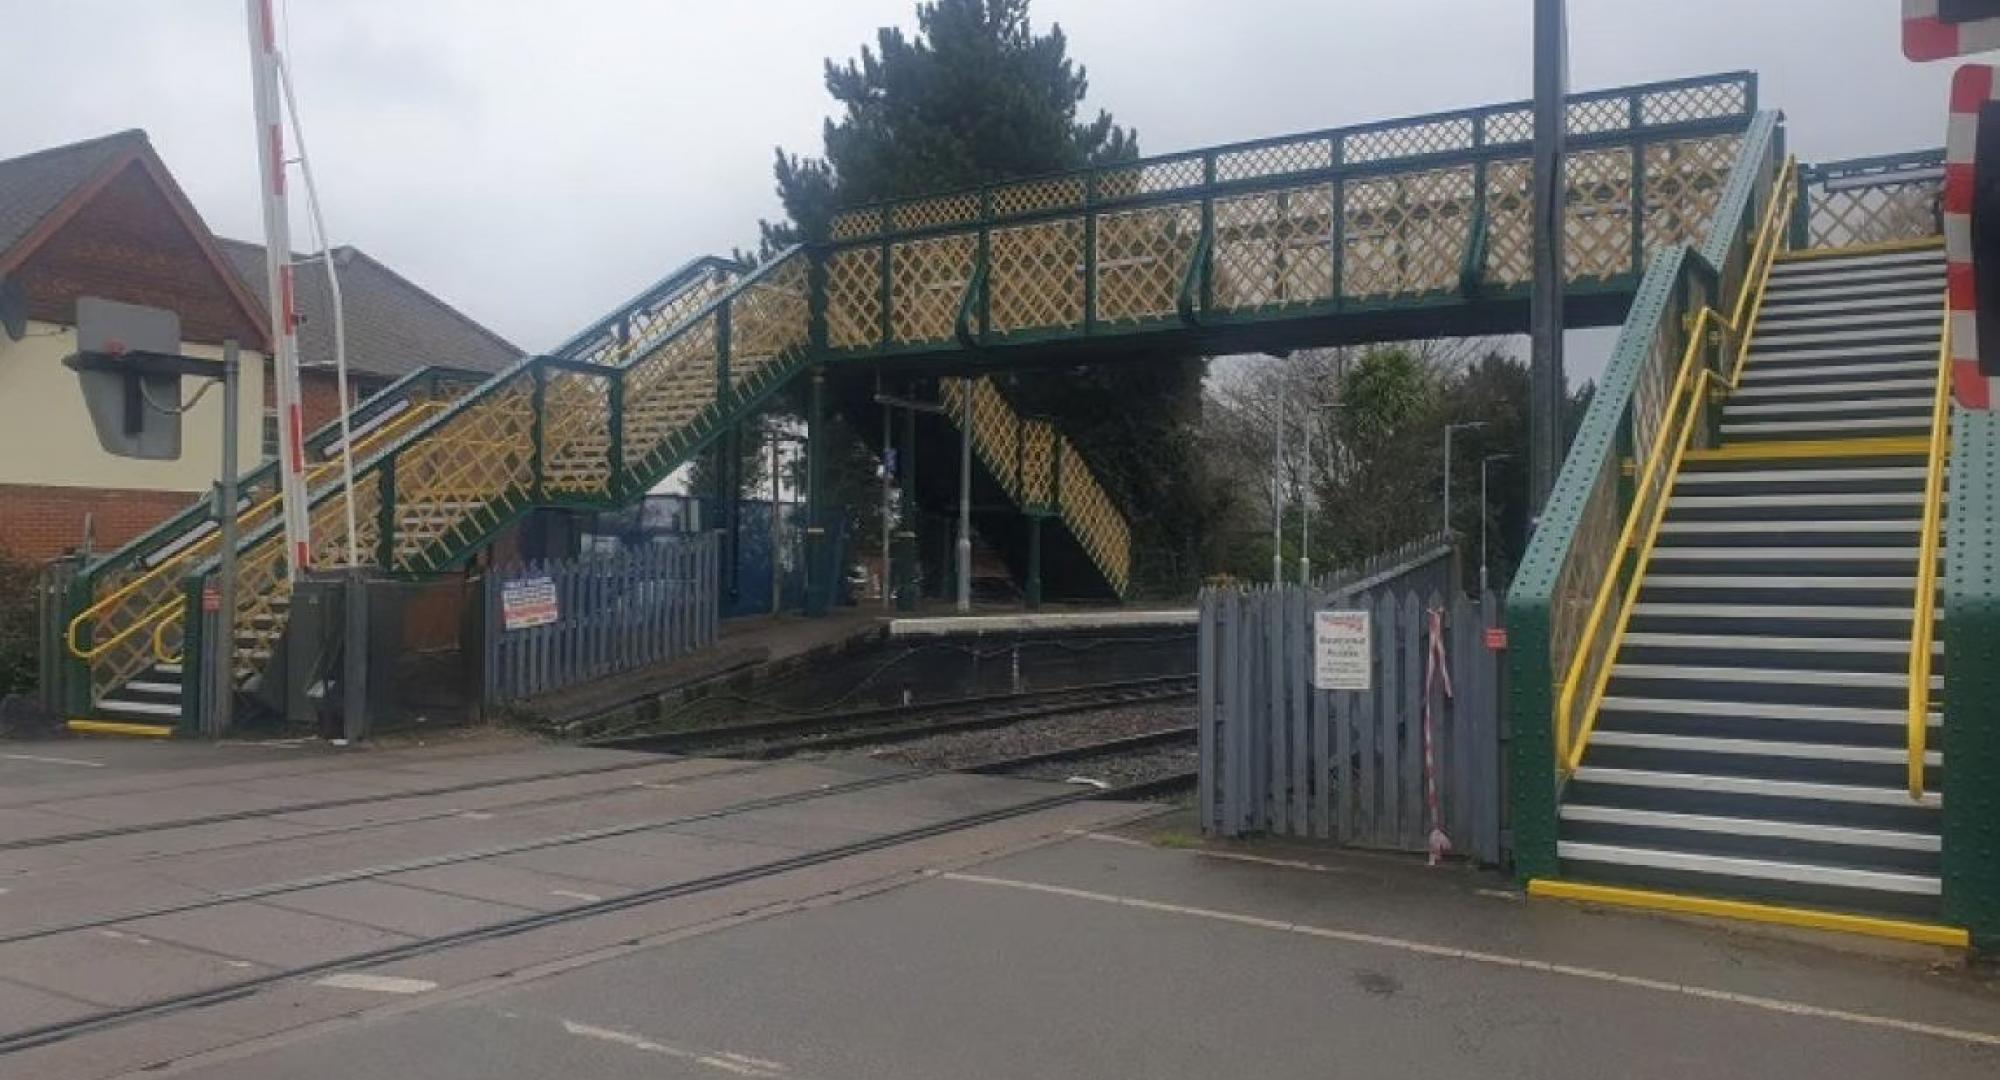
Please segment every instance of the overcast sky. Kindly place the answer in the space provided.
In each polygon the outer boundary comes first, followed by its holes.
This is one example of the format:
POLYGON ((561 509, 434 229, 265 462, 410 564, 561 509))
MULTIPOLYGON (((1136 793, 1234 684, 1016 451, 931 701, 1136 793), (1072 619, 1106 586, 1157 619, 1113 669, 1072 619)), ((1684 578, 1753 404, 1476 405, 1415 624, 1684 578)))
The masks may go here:
MULTIPOLYGON (((884 24, 915 24, 909 0, 288 0, 286 41, 334 241, 361 247, 529 350, 548 349, 689 256, 755 244, 757 218, 777 215, 769 169, 774 145, 814 152, 829 103, 820 78, 823 57, 848 58, 884 24)), ((1091 80, 1090 104, 1137 128, 1147 154, 1527 96, 1530 0, 1036 0, 1037 24, 1060 23, 1091 80)), ((259 220, 243 0, 0 0, 0 30, 10 45, 0 80, 0 157, 132 127, 144 128, 211 227, 222 235, 256 240, 259 220)), ((1787 111, 1793 147, 1808 161, 1939 145, 1949 65, 1911 65, 1898 53, 1899 0, 1571 0, 1571 87, 1581 89, 1742 68, 1760 72, 1764 105, 1787 111)))

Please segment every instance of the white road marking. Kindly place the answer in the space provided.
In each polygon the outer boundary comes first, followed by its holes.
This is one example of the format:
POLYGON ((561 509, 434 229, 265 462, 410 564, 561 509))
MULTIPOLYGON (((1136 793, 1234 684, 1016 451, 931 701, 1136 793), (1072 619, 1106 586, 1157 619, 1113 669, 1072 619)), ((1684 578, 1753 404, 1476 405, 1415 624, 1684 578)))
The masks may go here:
POLYGON ((494 815, 488 812, 476 811, 471 811, 462 811, 458 814, 463 820, 478 821, 482 821, 491 820, 494 815))
POLYGON ((0 754, 0 759, 37 763, 99 768, 106 767, 104 763, 81 759, 14 753, 0 754))
MULTIPOLYGON (((1196 856, 1323 873, 1343 874, 1352 872, 1345 868, 1306 861, 1254 855, 1246 853, 1197 847, 1179 849, 1190 851, 1196 856)), ((1089 840, 1155 850, 1159 850, 1162 846, 1144 840, 1096 832, 1071 830, 1072 834, 1089 840)))
POLYGON ((1174 915, 1200 918, 1255 928, 1493 966, 1565 976, 1738 1005, 1780 1013, 1929 1036, 1978 1045, 2000 1047, 2000 1034, 1838 1009, 1524 957, 1483 952, 1410 939, 1296 923, 1235 912, 1188 906, 1029 881, 947 871, 937 876, 946 880, 1040 893, 1174 915))
POLYGON ((640 1035, 568 1020, 563 1020, 563 1028, 571 1035, 603 1041, 641 1051, 692 1062, 739 1076, 764 1078, 787 1077, 792 1075, 787 1067, 779 1063, 727 1052, 708 1052, 669 1045, 640 1035))
POLYGON ((438 984, 432 981, 419 979, 369 974, 360 972, 338 972, 321 978, 313 982, 316 986, 391 994, 407 995, 427 992, 436 988, 438 984))
POLYGON ((551 889, 550 894, 589 903, 599 902, 604 898, 598 895, 584 892, 561 889, 551 889))
POLYGON ((1513 902, 1521 901, 1525 896, 1521 893, 1507 889, 1477 888, 1473 890, 1476 895, 1513 902))

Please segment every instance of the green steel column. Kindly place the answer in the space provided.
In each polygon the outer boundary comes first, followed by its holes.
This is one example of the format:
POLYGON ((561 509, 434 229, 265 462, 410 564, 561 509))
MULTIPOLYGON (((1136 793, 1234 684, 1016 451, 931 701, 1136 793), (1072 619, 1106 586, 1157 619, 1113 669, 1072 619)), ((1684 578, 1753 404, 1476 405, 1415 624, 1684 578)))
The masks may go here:
POLYGON ((1801 163, 1797 168, 1795 175, 1796 194, 1790 224, 1789 248, 1800 251, 1810 248, 1810 182, 1812 174, 1811 166, 1801 163))
POLYGON ((1045 515, 1039 512, 1028 514, 1029 537, 1028 566, 1026 588, 1026 602, 1029 610, 1040 610, 1042 603, 1043 592, 1042 571, 1042 534, 1045 515))
MULTIPOLYGON (((205 700, 203 683, 207 680, 206 651, 213 643, 206 641, 205 624, 208 618, 202 603, 203 579, 199 574, 183 579, 181 586, 183 605, 182 689, 181 712, 174 734, 183 737, 192 737, 200 734, 205 700)), ((220 636, 226 641, 230 635, 226 632, 220 636)))
POLYGON ((2000 415, 1955 410, 1945 541, 1944 697, 1945 747, 1942 886, 1945 921, 1969 929, 1975 948, 1985 952, 2000 951, 2000 415))
MULTIPOLYGON (((899 455, 899 521, 893 553, 895 567, 898 610, 911 611, 917 607, 919 574, 917 564, 919 556, 915 491, 917 461, 915 429, 916 410, 905 408, 903 412, 901 430, 901 451, 899 455)), ((907 386, 903 396, 912 396, 907 386)))
POLYGON ((1537 604, 1509 603, 1507 611, 1507 711, 1512 726, 1507 742, 1515 874, 1522 880, 1556 877, 1558 873, 1557 844, 1557 791, 1552 718, 1554 714, 1552 665, 1549 637, 1549 608, 1545 601, 1537 604))
POLYGON ((824 400, 824 367, 814 366, 809 388, 807 420, 806 536, 805 559, 807 577, 805 595, 806 615, 823 617, 829 609, 835 583, 832 578, 838 571, 828 558, 826 533, 823 522, 825 490, 824 480, 827 439, 824 400))

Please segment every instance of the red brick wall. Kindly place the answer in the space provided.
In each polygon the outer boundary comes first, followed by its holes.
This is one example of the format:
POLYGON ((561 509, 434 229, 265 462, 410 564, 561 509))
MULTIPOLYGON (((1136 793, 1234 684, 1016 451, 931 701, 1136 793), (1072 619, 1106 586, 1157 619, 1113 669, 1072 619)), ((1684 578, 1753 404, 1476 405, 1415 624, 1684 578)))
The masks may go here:
POLYGON ((196 494, 181 492, 0 484, 0 548, 19 558, 41 563, 82 545, 86 514, 92 517, 94 550, 101 553, 115 548, 189 505, 196 494))

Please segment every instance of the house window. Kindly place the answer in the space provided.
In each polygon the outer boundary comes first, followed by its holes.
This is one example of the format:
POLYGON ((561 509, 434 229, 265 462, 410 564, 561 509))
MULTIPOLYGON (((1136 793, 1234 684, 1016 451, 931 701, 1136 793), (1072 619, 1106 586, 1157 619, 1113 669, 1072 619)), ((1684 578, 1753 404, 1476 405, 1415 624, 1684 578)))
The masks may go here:
POLYGON ((263 412, 261 434, 261 451, 263 460, 272 460, 277 457, 279 442, 278 417, 275 407, 266 407, 263 412))

